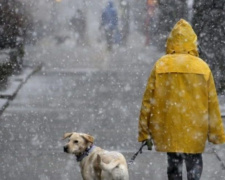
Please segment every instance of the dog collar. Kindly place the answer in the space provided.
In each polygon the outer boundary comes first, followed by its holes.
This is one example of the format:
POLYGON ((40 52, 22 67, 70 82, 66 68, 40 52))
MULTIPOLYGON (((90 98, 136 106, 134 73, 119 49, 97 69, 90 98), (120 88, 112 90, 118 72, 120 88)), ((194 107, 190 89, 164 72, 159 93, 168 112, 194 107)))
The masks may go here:
POLYGON ((93 151, 95 147, 96 146, 92 145, 84 151, 85 152, 81 154, 76 156, 77 163, 78 162, 80 162, 81 161, 93 151))

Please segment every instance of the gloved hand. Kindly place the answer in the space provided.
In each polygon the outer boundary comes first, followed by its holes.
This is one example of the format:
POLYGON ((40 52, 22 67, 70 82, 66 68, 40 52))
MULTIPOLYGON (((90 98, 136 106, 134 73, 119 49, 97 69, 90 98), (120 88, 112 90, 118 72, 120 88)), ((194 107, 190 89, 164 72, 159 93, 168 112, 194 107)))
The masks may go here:
POLYGON ((149 139, 142 141, 142 145, 143 144, 147 145, 148 150, 152 150, 152 148, 153 144, 152 139, 149 139))

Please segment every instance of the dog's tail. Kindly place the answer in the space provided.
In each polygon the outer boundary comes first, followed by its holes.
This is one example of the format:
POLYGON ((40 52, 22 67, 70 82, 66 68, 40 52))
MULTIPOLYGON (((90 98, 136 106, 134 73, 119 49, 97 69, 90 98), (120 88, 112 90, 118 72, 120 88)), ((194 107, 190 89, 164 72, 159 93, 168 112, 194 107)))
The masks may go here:
POLYGON ((119 166, 120 162, 119 160, 114 160, 108 163, 103 162, 103 161, 100 155, 98 153, 97 157, 97 161, 101 169, 108 172, 112 171, 113 169, 119 166))
POLYGON ((119 159, 114 159, 108 160, 103 158, 105 157, 98 154, 97 157, 97 163, 98 163, 100 168, 104 171, 105 171, 110 174, 112 175, 113 179, 124 180, 129 180, 129 175, 128 171, 127 166, 126 164, 121 164, 121 160, 119 159))

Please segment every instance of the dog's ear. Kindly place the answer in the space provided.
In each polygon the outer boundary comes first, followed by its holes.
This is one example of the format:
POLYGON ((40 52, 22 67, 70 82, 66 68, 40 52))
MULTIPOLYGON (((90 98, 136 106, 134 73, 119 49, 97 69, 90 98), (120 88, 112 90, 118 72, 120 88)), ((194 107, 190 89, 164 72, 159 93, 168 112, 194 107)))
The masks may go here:
POLYGON ((94 138, 90 135, 86 134, 81 134, 82 137, 87 141, 93 143, 94 142, 94 138))
POLYGON ((73 133, 71 132, 69 133, 65 133, 62 139, 63 140, 70 137, 73 133))

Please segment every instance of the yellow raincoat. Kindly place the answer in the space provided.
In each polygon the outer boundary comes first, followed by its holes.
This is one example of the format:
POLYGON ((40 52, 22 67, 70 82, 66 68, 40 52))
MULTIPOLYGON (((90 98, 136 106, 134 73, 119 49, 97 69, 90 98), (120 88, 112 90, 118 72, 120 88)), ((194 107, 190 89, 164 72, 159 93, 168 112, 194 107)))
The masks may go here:
POLYGON ((201 153, 204 151, 205 145, 207 139, 211 142, 215 144, 225 143, 225 138, 224 129, 220 113, 216 90, 215 88, 214 81, 211 71, 206 63, 198 57, 197 42, 197 37, 189 23, 182 19, 174 26, 174 27, 167 41, 166 48, 167 54, 159 59, 156 63, 149 78, 143 98, 139 121, 139 132, 138 141, 141 142, 147 139, 152 138, 157 151, 166 152, 195 153, 201 153))

